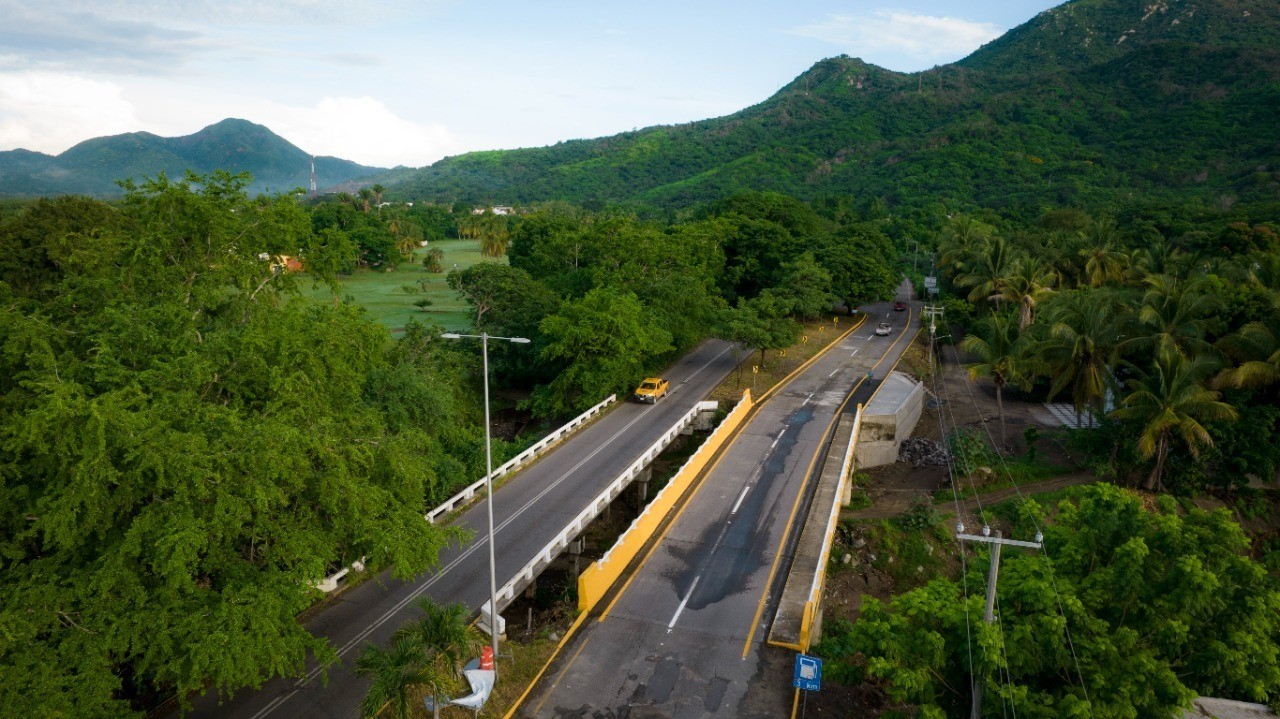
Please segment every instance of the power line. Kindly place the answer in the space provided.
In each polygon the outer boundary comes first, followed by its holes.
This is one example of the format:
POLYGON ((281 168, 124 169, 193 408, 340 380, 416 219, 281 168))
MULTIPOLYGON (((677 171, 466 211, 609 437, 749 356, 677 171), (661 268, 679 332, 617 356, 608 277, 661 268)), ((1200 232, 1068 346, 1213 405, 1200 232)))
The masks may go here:
MULTIPOLYGON (((1041 542, 1041 549, 1049 568, 1048 572, 1057 610, 1063 619, 1064 632, 1080 684, 1091 719, 1094 715, 1091 701, 1069 627, 1070 621, 1066 614, 1056 580, 1056 576, 1047 543, 1041 542)), ((1013 486, 1019 501, 1023 507, 1025 516, 1029 517, 1036 530, 1037 537, 1043 537, 1043 528, 1034 515, 1025 511, 1028 499, 1022 493, 1019 484, 1014 480, 1013 486)), ((984 419, 980 424, 992 447, 996 448, 996 454, 1006 475, 1013 478, 1003 455, 984 419)), ((976 395, 972 386, 972 382, 966 373, 965 383, 973 408, 977 409, 976 395)), ((953 349, 953 355, 959 365, 958 353, 953 349)))
MULTIPOLYGON (((943 457, 947 465, 948 476, 956 509, 957 522, 962 517, 958 496, 954 462, 950 450, 946 447, 947 435, 945 426, 947 401, 945 397, 945 386, 939 386, 940 374, 933 362, 936 324, 930 324, 930 361, 929 370, 934 383, 934 393, 938 406, 939 431, 944 445, 943 457)), ((961 561, 962 569, 961 575, 964 598, 964 607, 962 613, 965 619, 966 641, 970 684, 971 688, 975 685, 975 669, 972 642, 972 629, 969 619, 968 605, 970 597, 967 579, 967 556, 963 544, 959 543, 957 552, 961 561)))

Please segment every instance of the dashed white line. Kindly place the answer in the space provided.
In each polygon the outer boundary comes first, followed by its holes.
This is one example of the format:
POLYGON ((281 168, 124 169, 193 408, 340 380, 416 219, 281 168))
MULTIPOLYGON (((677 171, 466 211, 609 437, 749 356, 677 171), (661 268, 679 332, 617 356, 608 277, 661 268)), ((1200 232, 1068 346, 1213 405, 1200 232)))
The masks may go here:
POLYGON ((746 496, 751 488, 749 484, 748 486, 744 487, 740 496, 731 510, 731 515, 735 515, 746 496))
POLYGON ((667 630, 669 634, 671 632, 680 615, 685 608, 701 576, 696 577, 688 592, 681 602, 679 606, 668 625, 667 630))
POLYGON ((829 378, 832 377, 839 372, 841 368, 838 368, 834 370, 828 375, 829 378))

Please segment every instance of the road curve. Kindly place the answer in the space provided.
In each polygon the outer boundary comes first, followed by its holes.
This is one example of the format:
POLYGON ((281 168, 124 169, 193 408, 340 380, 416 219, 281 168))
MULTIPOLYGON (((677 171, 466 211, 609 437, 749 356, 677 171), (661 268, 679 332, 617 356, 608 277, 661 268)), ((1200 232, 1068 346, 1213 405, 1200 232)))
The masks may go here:
MULTIPOLYGON (((625 402, 507 481, 495 495, 495 539, 497 572, 499 585, 515 574, 613 479, 733 370, 733 353, 727 343, 710 339, 682 358, 666 375, 673 385, 670 395, 653 406, 625 402)), ((429 596, 440 602, 461 602, 475 611, 488 598, 487 525, 483 502, 478 502, 453 523, 474 532, 474 541, 441 553, 439 569, 408 581, 394 580, 388 572, 347 592, 306 623, 311 633, 326 638, 339 653, 341 661, 328 669, 328 682, 321 681, 321 670, 313 664, 302 679, 282 678, 269 681, 256 691, 246 690, 227 698, 213 690, 193 700, 194 710, 186 716, 249 719, 356 718, 368 684, 351 671, 362 646, 371 641, 386 646, 393 632, 422 613, 412 605, 419 596, 429 596)))

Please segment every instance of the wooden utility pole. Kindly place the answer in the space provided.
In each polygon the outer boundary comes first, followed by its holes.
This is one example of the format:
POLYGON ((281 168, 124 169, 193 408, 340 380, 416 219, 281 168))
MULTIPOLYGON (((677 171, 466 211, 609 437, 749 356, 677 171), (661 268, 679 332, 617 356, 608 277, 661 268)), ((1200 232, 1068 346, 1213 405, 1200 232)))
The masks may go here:
MULTIPOLYGON (((1042 549, 1042 536, 1038 531, 1034 542, 1004 539, 1001 531, 997 530, 994 537, 990 536, 990 527, 984 526, 982 535, 963 534, 964 525, 959 523, 957 537, 962 541, 971 541, 991 544, 991 555, 984 616, 984 621, 988 624, 993 624, 995 617, 994 611, 999 564, 1002 544, 1038 549, 1042 549)), ((976 672, 972 672, 972 692, 971 719, 980 719, 983 696, 983 680, 976 672)))

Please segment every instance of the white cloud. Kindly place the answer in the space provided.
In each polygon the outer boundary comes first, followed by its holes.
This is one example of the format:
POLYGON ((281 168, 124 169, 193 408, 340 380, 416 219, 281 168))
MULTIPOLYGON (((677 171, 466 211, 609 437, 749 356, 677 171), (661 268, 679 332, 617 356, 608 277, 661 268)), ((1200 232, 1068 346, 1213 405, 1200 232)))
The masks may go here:
POLYGON ((54 154, 60 153, 76 143, 91 137, 141 130, 134 106, 122 96, 123 90, 119 85, 72 74, 38 71, 0 73, 0 149, 22 148, 54 154))
POLYGON ((982 23, 954 18, 884 10, 865 15, 831 15, 823 22, 790 29, 789 34, 817 39, 841 47, 851 54, 873 61, 883 56, 899 58, 919 68, 959 59, 1002 34, 1002 30, 991 23, 982 23))
POLYGON ((306 151, 319 155, 332 155, 364 164, 389 167, 399 164, 415 166, 425 165, 461 150, 461 146, 452 133, 443 125, 432 123, 417 123, 398 116, 378 100, 368 97, 325 97, 314 107, 272 106, 248 119, 264 124, 306 151))

